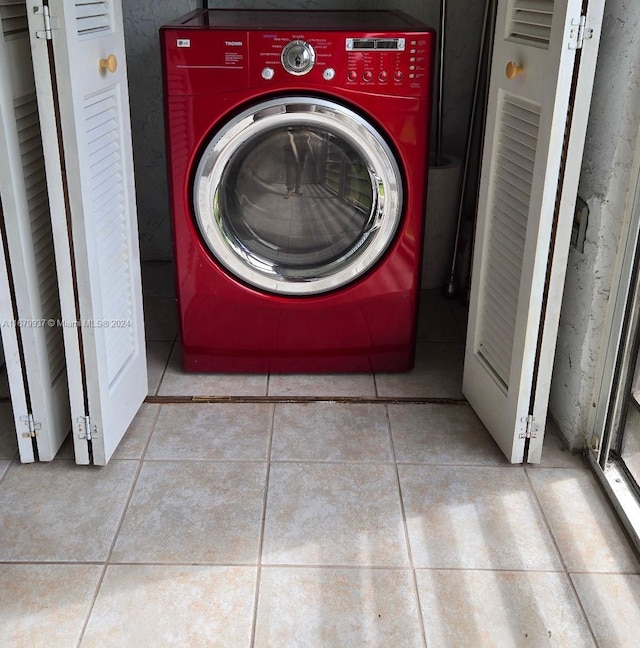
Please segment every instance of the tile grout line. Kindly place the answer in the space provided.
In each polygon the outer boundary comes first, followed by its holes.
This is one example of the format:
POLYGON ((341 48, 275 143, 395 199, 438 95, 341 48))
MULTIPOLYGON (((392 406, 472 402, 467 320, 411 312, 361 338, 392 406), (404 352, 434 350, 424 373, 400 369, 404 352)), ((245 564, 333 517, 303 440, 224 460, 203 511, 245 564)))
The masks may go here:
MULTIPOLYGON (((391 466, 395 465, 402 466, 448 468, 452 469, 459 468, 470 468, 489 471, 498 469, 511 469, 512 465, 477 463, 462 463, 458 462, 446 463, 410 461, 399 461, 375 459, 320 459, 298 458, 281 459, 269 460, 273 464, 298 464, 348 466, 360 465, 367 466, 391 466)), ((152 464, 169 463, 202 464, 263 464, 266 462, 260 459, 208 458, 181 457, 177 458, 164 457, 145 458, 144 463, 152 464)), ((117 458, 113 461, 139 461, 131 458, 117 458)), ((562 470, 562 468, 553 468, 550 470, 562 470)), ((514 465, 513 470, 518 469, 514 465)), ((65 460, 72 461, 72 459, 65 460)))
POLYGON ((589 617, 585 610, 574 583, 571 577, 571 573, 563 556, 546 514, 530 476, 528 465, 523 465, 526 481, 532 494, 537 507, 546 527, 560 561, 565 577, 574 596, 576 602, 596 647, 599 645, 589 617))
MULTIPOLYGON (((565 572, 545 569, 458 567, 449 566, 443 567, 427 567, 413 568, 409 566, 335 563, 264 563, 260 566, 277 569, 296 569, 321 570, 330 569, 350 571, 371 570, 371 571, 404 572, 418 571, 423 572, 465 572, 519 574, 561 574, 565 572)), ((110 561, 108 566, 181 567, 228 567, 255 568, 256 564, 252 562, 214 562, 174 561, 168 562, 146 561, 110 561)), ((36 560, 1 560, 0 566, 90 566, 99 566, 104 565, 103 561, 66 561, 54 560, 50 561, 36 560)), ((569 572, 570 575, 640 577, 637 572, 627 571, 611 571, 597 572, 581 570, 569 572)))
POLYGON ((276 405, 272 405, 271 424, 267 446, 266 471, 260 528, 256 573, 255 588, 252 619, 250 631, 250 644, 251 648, 255 645, 255 635, 257 624, 258 607, 262 572, 262 562, 268 498, 269 485, 271 465, 271 457, 275 427, 275 415, 276 405))
POLYGON ((413 586, 416 609, 419 624, 420 634, 423 646, 427 648, 426 633, 424 618, 422 612, 417 580, 416 570, 414 565, 406 517, 406 513, 400 480, 397 460, 396 456, 389 410, 387 405, 387 422, 390 445, 391 454, 396 480, 397 493, 399 498, 405 543, 409 564, 413 586))
POLYGON ((142 469, 145 455, 159 417, 161 407, 158 407, 153 423, 151 427, 151 431, 142 451, 130 489, 128 494, 110 546, 104 561, 102 570, 94 591, 93 596, 79 634, 78 640, 76 644, 76 648, 80 648, 88 625, 100 592, 108 568, 110 564, 110 560, 120 532, 140 474, 142 469))

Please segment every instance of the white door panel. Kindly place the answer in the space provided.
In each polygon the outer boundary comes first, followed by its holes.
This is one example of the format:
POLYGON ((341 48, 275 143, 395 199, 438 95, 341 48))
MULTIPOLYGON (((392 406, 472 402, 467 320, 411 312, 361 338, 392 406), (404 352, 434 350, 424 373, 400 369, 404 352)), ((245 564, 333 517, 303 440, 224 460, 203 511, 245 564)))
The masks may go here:
POLYGON ((480 190, 463 392, 511 462, 539 461, 544 431, 560 305, 588 111, 604 0, 590 0, 588 27, 595 29, 592 39, 585 41, 584 51, 574 49, 583 6, 582 0, 508 0, 499 2, 480 190))
MULTIPOLYGON (((15 418, 22 420, 30 414, 39 460, 52 460, 70 430, 69 403, 62 334, 59 324, 60 310, 48 196, 33 73, 30 56, 25 2, 0 2, 0 77, 4 80, 0 87, 0 194, 2 198, 2 221, 4 252, 9 268, 5 267, 14 314, 10 321, 19 320, 21 325, 14 333, 21 363, 27 410, 22 411, 14 400, 15 418)), ((34 461, 33 447, 30 452, 24 439, 25 425, 21 425, 20 444, 21 460, 34 461)), ((12 341, 6 340, 9 347, 15 346, 12 341)))
MULTIPOLYGON (((10 282, 5 255, 6 242, 3 230, 2 243, 0 247, 0 320, 2 324, 0 330, 5 366, 7 372, 15 432, 18 444, 19 456, 22 463, 30 463, 35 461, 34 447, 30 433, 28 423, 25 419, 30 409, 24 359, 20 346, 20 329, 10 324, 17 319, 17 310, 10 289, 10 282)), ((0 202, 0 213, 2 213, 2 206, 0 202)))
POLYGON ((37 2, 28 0, 40 111, 46 138, 47 174, 57 205, 64 208, 57 215, 56 253, 63 258, 65 282, 74 299, 63 300, 63 317, 81 324, 77 332, 66 336, 74 372, 72 383, 76 393, 72 416, 74 423, 74 445, 78 463, 106 464, 146 395, 147 386, 139 254, 125 56, 120 2, 113 0, 99 2, 51 0, 48 6, 51 22, 51 51, 36 31, 43 30, 44 18, 37 2), (54 82, 49 79, 49 54, 53 53, 54 82))

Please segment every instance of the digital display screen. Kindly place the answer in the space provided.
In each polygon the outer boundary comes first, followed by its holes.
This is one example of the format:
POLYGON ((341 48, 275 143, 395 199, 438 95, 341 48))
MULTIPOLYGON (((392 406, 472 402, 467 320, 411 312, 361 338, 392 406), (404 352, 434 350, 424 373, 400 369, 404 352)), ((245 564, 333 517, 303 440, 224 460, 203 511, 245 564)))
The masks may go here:
POLYGON ((355 39, 352 41, 354 50, 363 49, 375 49, 375 41, 371 39, 355 39))
POLYGON ((346 51, 355 51, 359 50, 372 51, 384 50, 391 51, 404 51, 405 47, 405 38, 346 38, 346 51))

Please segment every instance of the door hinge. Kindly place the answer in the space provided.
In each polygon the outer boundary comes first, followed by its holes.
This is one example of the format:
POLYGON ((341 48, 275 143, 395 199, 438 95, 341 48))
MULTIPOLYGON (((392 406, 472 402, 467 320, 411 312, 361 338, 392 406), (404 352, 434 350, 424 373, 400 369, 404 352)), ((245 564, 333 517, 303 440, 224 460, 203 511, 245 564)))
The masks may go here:
POLYGON ((573 50, 582 49, 584 40, 591 39, 593 36, 593 29, 586 27, 586 16, 582 15, 579 19, 572 19, 569 40, 568 48, 573 50))
POLYGON ((44 5, 40 7, 34 7, 34 13, 42 15, 43 19, 43 25, 44 29, 36 31, 36 38, 50 40, 52 39, 52 29, 58 29, 58 23, 57 18, 50 16, 50 9, 48 5, 44 5))
POLYGON ((40 422, 35 421, 33 414, 31 412, 25 416, 20 416, 20 421, 24 423, 28 427, 28 432, 23 432, 22 435, 23 438, 35 438, 40 430, 41 431, 42 427, 40 422))
POLYGON ((77 418, 78 426, 78 439, 82 439, 87 441, 91 441, 95 437, 97 436, 97 426, 93 425, 90 416, 82 416, 77 418))
POLYGON ((526 417, 521 418, 521 425, 519 434, 519 438, 524 439, 533 439, 537 438, 537 434, 539 430, 539 425, 533 415, 529 415, 526 417))

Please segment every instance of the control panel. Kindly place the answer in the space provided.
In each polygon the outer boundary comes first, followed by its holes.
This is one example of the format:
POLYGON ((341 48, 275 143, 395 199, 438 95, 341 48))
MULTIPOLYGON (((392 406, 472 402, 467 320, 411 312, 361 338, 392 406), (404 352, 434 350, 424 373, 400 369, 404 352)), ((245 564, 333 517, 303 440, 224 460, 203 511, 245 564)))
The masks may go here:
POLYGON ((228 90, 256 87, 280 91, 305 87, 330 90, 349 89, 383 95, 419 96, 431 79, 431 52, 434 37, 432 31, 375 34, 330 31, 206 30, 166 31, 168 66, 167 83, 171 90, 181 94, 186 91, 215 92, 217 87, 228 90))
MULTIPOLYGON (((359 89, 369 87, 378 91, 418 88, 429 78, 430 69, 429 42, 430 35, 421 33, 398 36, 349 36, 342 33, 329 34, 310 32, 290 35, 265 33, 251 34, 252 68, 260 60, 260 75, 263 82, 286 82, 287 77, 293 81, 292 77, 304 77, 305 81, 359 89)), ((250 74, 255 74, 255 68, 250 74)))

